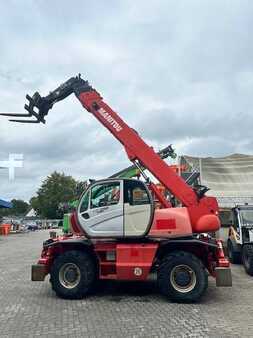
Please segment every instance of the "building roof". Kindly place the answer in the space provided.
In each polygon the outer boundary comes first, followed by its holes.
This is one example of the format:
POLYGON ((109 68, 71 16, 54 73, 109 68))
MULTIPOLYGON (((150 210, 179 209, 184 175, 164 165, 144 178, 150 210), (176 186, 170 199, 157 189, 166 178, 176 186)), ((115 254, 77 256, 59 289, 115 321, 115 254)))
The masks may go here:
POLYGON ((221 207, 231 207, 237 204, 242 204, 246 203, 253 204, 253 155, 234 154, 226 157, 217 158, 207 157, 207 158, 187 156, 182 156, 182 161, 188 165, 192 171, 194 168, 200 172, 200 183, 210 188, 210 190, 207 194, 214 196, 217 198, 221 207))
POLYGON ((10 202, 5 201, 0 199, 0 208, 11 208, 12 207, 12 203, 10 202))
POLYGON ((25 216, 25 218, 31 218, 36 217, 36 213, 35 213, 34 209, 33 209, 29 210, 29 211, 25 216))

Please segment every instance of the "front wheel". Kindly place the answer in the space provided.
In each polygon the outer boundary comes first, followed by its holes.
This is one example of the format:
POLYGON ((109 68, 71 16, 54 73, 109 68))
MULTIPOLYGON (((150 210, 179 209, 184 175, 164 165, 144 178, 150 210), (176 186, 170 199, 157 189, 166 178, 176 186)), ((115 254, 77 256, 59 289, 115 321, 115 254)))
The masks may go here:
POLYGON ((204 267, 201 261, 197 257, 192 254, 188 252, 181 251, 177 251, 171 253, 164 258, 161 263, 158 273, 158 286, 162 294, 166 295, 169 299, 175 302, 194 302, 200 299, 200 298, 204 293, 207 288, 208 284, 208 277, 204 267))
POLYGON ((50 280, 52 285, 52 289, 55 291, 58 296, 62 298, 73 299, 78 299, 82 298, 89 293, 95 284, 96 280, 96 266, 92 258, 86 252, 74 251, 68 251, 63 254, 58 256, 55 260, 52 267, 51 272, 51 276, 50 280))
POLYGON ((246 244, 243 246, 242 253, 242 259, 245 270, 249 275, 253 276, 253 245, 251 244, 246 244))

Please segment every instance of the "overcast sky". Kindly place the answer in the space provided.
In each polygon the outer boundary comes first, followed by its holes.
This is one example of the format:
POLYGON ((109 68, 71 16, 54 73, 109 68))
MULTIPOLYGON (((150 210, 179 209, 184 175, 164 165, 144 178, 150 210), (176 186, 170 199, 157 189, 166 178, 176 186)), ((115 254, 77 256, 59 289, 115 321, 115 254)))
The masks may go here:
MULTIPOLYGON (((15 0, 17 1, 0 1, 0 111, 22 111, 26 95, 39 91, 44 95, 72 76, 81 73, 102 95, 106 101, 113 108, 151 145, 158 149, 173 142, 178 154, 209 156, 222 156, 237 152, 252 154, 253 52, 252 42, 253 22, 253 2, 249 0, 180 0, 145 0, 75 1, 15 0)), ((9 182, 7 170, 0 170, 0 198, 22 198, 29 200, 36 192, 43 178, 55 170, 69 174, 78 179, 106 177, 130 164, 122 147, 96 119, 82 108, 75 97, 71 96, 54 107, 49 116, 46 125, 22 125, 11 124, 5 118, 0 118, 0 160, 7 160, 9 153, 24 154, 24 168, 16 169, 16 179, 9 182)))

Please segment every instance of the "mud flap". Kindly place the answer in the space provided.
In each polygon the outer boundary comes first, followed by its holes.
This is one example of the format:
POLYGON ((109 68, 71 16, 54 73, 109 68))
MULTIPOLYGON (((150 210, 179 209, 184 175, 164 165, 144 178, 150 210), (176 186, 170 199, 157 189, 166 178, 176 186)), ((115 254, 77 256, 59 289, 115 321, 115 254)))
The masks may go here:
POLYGON ((231 269, 228 267, 218 267, 215 269, 216 275, 216 286, 219 287, 231 287, 232 285, 232 280, 231 269))
POLYGON ((31 280, 34 281, 44 281, 47 274, 46 267, 44 264, 34 264, 36 265, 32 265, 31 272, 31 280))

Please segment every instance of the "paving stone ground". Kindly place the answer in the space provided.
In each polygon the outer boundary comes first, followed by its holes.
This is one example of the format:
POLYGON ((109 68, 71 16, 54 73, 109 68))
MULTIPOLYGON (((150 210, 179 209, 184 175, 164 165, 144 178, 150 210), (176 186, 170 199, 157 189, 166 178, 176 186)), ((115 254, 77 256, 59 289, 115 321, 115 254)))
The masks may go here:
POLYGON ((7 237, 0 237, 0 337, 96 337, 253 337, 253 278, 246 275, 241 265, 232 266, 233 280, 233 288, 216 288, 213 280, 209 279, 209 287, 203 299, 198 304, 173 304, 164 299, 157 291, 155 282, 141 283, 131 283, 105 282, 97 293, 83 300, 72 301, 57 298, 51 289, 49 282, 30 282, 30 267, 39 257, 42 241, 48 238, 48 231, 39 231, 39 232, 11 235, 7 237))

